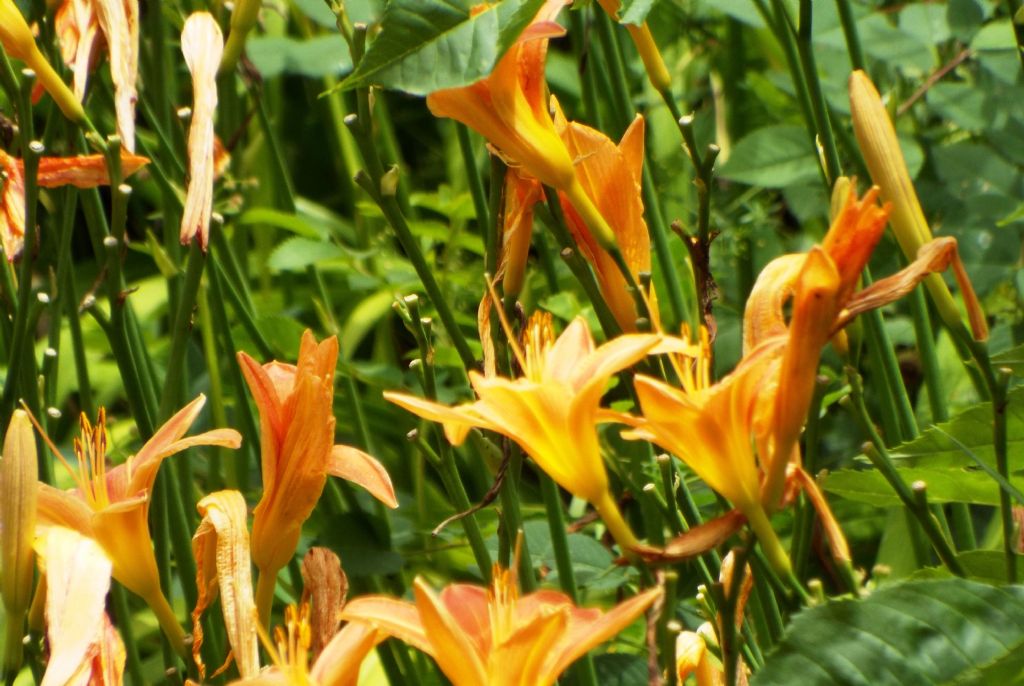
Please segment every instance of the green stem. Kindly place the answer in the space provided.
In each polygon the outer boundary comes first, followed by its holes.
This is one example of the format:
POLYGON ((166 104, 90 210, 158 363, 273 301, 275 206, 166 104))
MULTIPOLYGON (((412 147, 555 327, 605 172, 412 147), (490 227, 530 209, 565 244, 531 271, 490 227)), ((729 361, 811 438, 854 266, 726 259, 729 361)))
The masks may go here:
POLYGON ((255 602, 256 600, 257 614, 260 623, 265 629, 269 628, 275 589, 277 580, 278 570, 268 570, 260 569, 258 575, 255 602))
POLYGON ((917 520, 944 565, 956 576, 965 576, 965 572, 949 542, 945 537, 931 512, 920 504, 919 500, 905 482, 893 462, 884 442, 878 434, 873 425, 864 403, 862 384, 859 376, 853 368, 847 368, 847 376, 851 389, 850 395, 842 402, 852 413, 871 443, 865 446, 865 453, 879 472, 892 488, 907 509, 917 520))
POLYGON ((850 0, 836 0, 837 8, 853 70, 864 70, 866 64, 852 7, 850 0))
POLYGON ((825 170, 829 189, 841 173, 841 168, 836 145, 820 80, 818 75, 812 42, 812 0, 800 0, 799 9, 799 27, 797 33, 797 46, 803 69, 804 78, 808 87, 818 138, 825 160, 825 170))

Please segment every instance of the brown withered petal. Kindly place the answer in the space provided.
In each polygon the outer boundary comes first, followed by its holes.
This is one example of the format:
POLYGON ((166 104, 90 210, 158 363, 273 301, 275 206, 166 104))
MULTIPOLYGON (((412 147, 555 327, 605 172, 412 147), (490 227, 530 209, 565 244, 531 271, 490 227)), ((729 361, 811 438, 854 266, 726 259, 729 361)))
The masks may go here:
MULTIPOLYGON (((952 237, 941 237, 928 242, 921 246, 914 261, 898 272, 875 282, 857 293, 849 300, 833 326, 833 332, 840 330, 861 313, 881 307, 906 295, 921 282, 932 277, 933 273, 940 272, 951 266, 965 302, 972 328, 976 332, 987 331, 983 310, 967 276, 958 252, 957 241, 952 237)), ((932 278, 941 278, 937 274, 932 278)))
POLYGON ((719 546, 740 529, 746 522, 746 517, 738 510, 731 510, 725 514, 694 527, 668 542, 662 549, 644 545, 636 547, 634 551, 647 561, 657 563, 673 563, 693 558, 719 546))
POLYGON ((303 558, 301 569, 303 584, 303 602, 311 602, 311 622, 312 638, 311 649, 315 659, 337 632, 340 624, 340 613, 344 606, 348 590, 348 581, 337 555, 325 547, 312 547, 303 558))
POLYGON ((201 614, 216 599, 219 589, 226 632, 231 646, 231 654, 238 663, 239 672, 243 678, 255 676, 259 670, 256 609, 253 593, 246 502, 239 491, 226 490, 209 494, 198 503, 197 508, 203 518, 192 540, 197 570, 198 601, 192 615, 194 639, 191 652, 202 676, 206 674, 200 653, 203 638, 201 614))
POLYGON ((208 12, 195 12, 186 20, 181 39, 182 52, 192 77, 194 102, 188 139, 189 179, 179 238, 186 245, 198 234, 201 247, 205 250, 208 242, 209 225, 212 214, 213 188, 215 173, 215 140, 213 119, 218 101, 216 75, 224 48, 223 36, 217 23, 208 12))

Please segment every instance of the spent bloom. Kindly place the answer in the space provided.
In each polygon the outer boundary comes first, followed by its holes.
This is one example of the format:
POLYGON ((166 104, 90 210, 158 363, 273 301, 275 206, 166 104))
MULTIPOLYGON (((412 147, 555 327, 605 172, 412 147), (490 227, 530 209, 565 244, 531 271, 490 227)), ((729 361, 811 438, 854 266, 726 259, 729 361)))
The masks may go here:
MULTIPOLYGON (((0 149, 0 172, 3 176, 2 191, 0 198, 0 239, 8 260, 12 260, 23 250, 25 230, 25 185, 23 161, 7 154, 0 149)), ((91 188, 110 183, 107 164, 103 155, 84 155, 68 157, 43 157, 39 160, 37 183, 41 188, 52 188, 70 185, 80 188, 91 188)), ((122 175, 126 178, 150 162, 148 158, 134 155, 123 150, 121 154, 122 175)))
POLYGON ((180 230, 180 240, 185 245, 198 235, 200 246, 206 251, 213 204, 213 187, 216 174, 214 120, 218 99, 216 77, 224 47, 221 31, 215 19, 208 12, 194 12, 186 21, 182 32, 181 43, 182 52, 192 77, 194 102, 188 138, 189 177, 180 230))
POLYGON ((556 591, 542 590, 521 597, 514 572, 495 566, 491 588, 465 584, 451 584, 437 594, 421 576, 414 581, 415 604, 384 596, 366 596, 349 601, 342 613, 343 618, 365 622, 432 656, 454 686, 551 686, 571 664, 593 648, 617 635, 647 610, 661 595, 661 588, 649 589, 623 602, 606 612, 596 609, 577 607, 567 595, 556 591))
POLYGON ((40 527, 61 526, 72 529, 97 542, 111 562, 113 576, 128 589, 142 597, 152 608, 165 632, 181 655, 186 655, 182 629, 162 592, 148 525, 150 497, 159 467, 165 458, 194 446, 217 446, 238 448, 242 437, 232 429, 218 429, 188 437, 184 435, 197 417, 205 401, 205 396, 200 395, 166 422, 146 443, 139 452, 116 467, 108 468, 106 458, 108 442, 105 413, 102 409, 94 427, 83 414, 80 420, 81 436, 74 443, 77 465, 69 464, 54 447, 54 452, 70 473, 76 485, 72 490, 64 491, 40 482, 38 495, 40 527))

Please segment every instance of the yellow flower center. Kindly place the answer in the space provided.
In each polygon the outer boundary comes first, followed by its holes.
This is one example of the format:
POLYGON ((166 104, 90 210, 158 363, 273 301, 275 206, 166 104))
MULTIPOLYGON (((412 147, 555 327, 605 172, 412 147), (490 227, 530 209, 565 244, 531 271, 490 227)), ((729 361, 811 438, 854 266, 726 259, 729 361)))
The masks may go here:
POLYGON ((285 610, 285 627, 277 626, 274 630, 274 647, 260 624, 256 625, 261 641, 275 666, 285 674, 288 683, 292 686, 313 686, 314 682, 310 679, 308 669, 310 646, 312 642, 312 633, 309 620, 310 614, 310 607, 308 603, 303 603, 298 607, 292 603, 285 610))
POLYGON ((537 311, 531 317, 523 333, 523 356, 524 374, 529 380, 540 382, 544 376, 547 355, 555 340, 552 317, 549 312, 537 311))
POLYGON ((488 609, 490 618, 492 645, 496 647, 501 645, 512 636, 515 630, 515 609, 519 596, 518 584, 514 571, 510 569, 504 569, 495 563, 492 571, 493 581, 488 593, 489 597, 488 609))

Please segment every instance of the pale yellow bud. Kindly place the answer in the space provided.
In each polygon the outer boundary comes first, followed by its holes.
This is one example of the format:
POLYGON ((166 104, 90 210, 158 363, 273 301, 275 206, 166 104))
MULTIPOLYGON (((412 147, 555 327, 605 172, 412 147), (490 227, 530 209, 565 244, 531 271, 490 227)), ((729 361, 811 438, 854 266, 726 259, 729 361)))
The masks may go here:
MULTIPOLYGON (((893 124, 873 83, 862 70, 852 72, 849 81, 849 93, 854 131, 862 154, 873 181, 881 190, 882 199, 891 203, 889 221, 895 236, 907 260, 912 262, 917 258, 919 249, 933 237, 915 191, 893 124)), ((960 312, 947 285, 939 275, 931 274, 924 282, 943 321, 953 331, 965 331, 960 312)), ((962 267, 957 277, 965 296, 974 339, 985 340, 988 334, 984 319, 962 267)))
POLYGON ((254 28, 257 23, 262 0, 237 0, 230 21, 230 30, 222 59, 220 65, 220 72, 233 68, 243 51, 248 33, 254 28))
POLYGON ((3 459, 0 463, 0 553, 2 572, 0 579, 0 592, 7 615, 7 640, 4 661, 6 668, 16 668, 21 660, 21 642, 24 616, 31 601, 33 574, 33 551, 32 546, 36 522, 38 469, 36 449, 31 421, 24 411, 16 410, 12 416, 3 445, 3 459))

